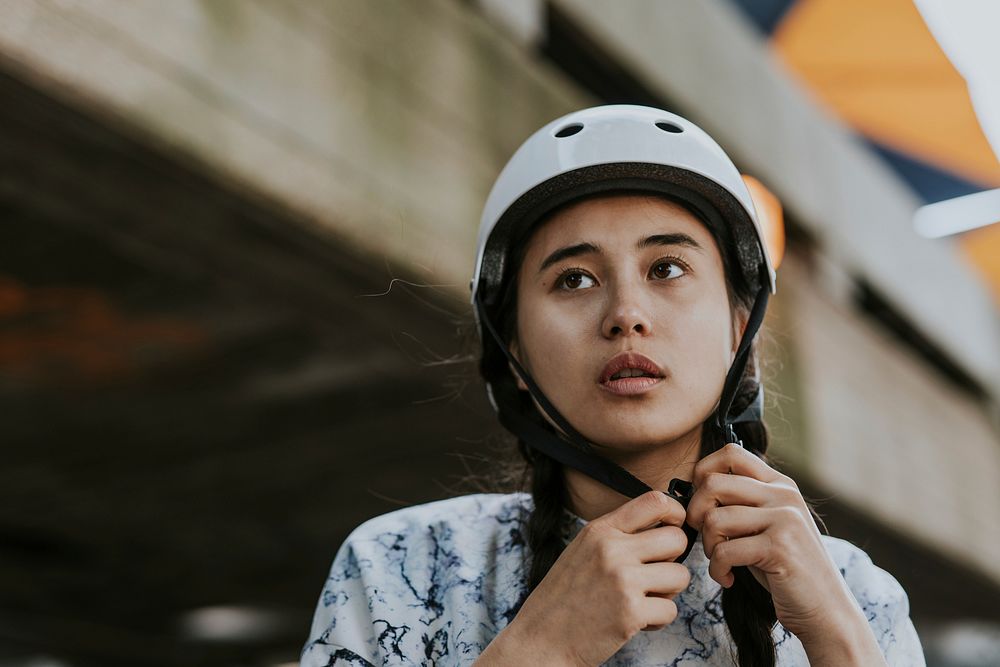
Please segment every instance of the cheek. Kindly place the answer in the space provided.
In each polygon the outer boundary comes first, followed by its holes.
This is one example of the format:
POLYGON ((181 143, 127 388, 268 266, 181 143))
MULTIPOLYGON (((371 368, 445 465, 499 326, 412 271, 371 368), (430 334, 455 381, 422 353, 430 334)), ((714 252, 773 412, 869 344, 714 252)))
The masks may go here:
POLYGON ((718 369, 727 369, 730 361, 733 343, 730 327, 730 314, 728 309, 706 303, 691 311, 691 317, 674 323, 676 335, 675 342, 682 350, 675 358, 682 362, 693 373, 701 372, 712 382, 718 369))
MULTIPOLYGON (((522 347, 531 367, 533 376, 540 385, 554 385, 553 381, 561 381, 578 375, 586 360, 584 354, 590 344, 586 339, 587 325, 569 314, 555 311, 549 308, 543 310, 535 308, 529 301, 519 313, 522 317, 519 332, 522 347)), ((559 382, 560 387, 577 386, 578 382, 569 383, 559 382)))

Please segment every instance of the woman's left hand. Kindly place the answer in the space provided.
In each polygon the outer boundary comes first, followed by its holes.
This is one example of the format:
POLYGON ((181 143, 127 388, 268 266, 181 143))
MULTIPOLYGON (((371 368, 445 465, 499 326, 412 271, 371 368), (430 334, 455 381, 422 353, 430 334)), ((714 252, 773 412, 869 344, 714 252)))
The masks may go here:
POLYGON ((789 631, 799 636, 824 632, 842 611, 856 606, 852 595, 820 538, 820 533, 794 480, 770 467, 756 455, 733 442, 700 460, 695 467, 692 480, 695 490, 687 506, 687 523, 701 531, 705 554, 710 558, 709 575, 727 589, 734 582, 733 567, 745 565, 772 597, 779 622, 789 631))

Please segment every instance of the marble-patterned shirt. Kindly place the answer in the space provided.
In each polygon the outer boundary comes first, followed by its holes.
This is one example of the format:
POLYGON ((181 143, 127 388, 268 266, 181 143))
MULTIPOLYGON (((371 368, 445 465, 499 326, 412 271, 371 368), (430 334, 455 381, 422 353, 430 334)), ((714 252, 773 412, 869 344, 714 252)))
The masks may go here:
MULTIPOLYGON (((475 494, 409 507, 376 517, 355 528, 338 550, 319 600, 308 639, 301 654, 301 667, 336 665, 470 665, 515 615, 527 593, 526 524, 534 503, 529 493, 475 494)), ((605 665, 733 666, 735 655, 721 609, 721 586, 708 575, 708 562, 699 537, 684 563, 692 572, 689 587, 673 598, 679 612, 675 621, 660 630, 637 632, 605 665)), ((910 618, 907 594, 893 576, 875 565, 864 551, 844 539, 823 535, 822 540, 866 616, 890 667, 924 667, 925 663, 919 639, 910 618)), ((802 643, 778 623, 774 632, 779 667, 808 666, 802 643)), ((565 509, 562 535, 567 545, 586 522, 565 509)))

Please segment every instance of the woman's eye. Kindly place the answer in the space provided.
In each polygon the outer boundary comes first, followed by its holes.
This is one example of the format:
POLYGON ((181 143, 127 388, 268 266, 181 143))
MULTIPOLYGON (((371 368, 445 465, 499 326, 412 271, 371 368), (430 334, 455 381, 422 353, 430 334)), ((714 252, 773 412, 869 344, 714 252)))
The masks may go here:
POLYGON ((589 276, 581 272, 572 270, 566 272, 561 275, 558 282, 567 289, 574 290, 584 287, 589 287, 593 286, 593 279, 589 276))
POLYGON ((663 279, 675 278, 684 273, 684 270, 679 263, 672 261, 662 261, 654 265, 652 271, 655 277, 663 279), (670 270, 674 268, 674 272, 670 270))

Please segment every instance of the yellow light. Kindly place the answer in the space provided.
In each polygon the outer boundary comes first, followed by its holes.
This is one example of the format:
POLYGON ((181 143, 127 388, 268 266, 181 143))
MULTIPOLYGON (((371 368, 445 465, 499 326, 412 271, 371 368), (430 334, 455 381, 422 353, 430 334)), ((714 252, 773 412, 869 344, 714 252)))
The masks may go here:
POLYGON ((772 264, 775 270, 779 267, 783 257, 785 244, 785 237, 782 205, 779 199, 755 177, 744 174, 743 179, 748 188, 764 234, 764 238, 772 264))

